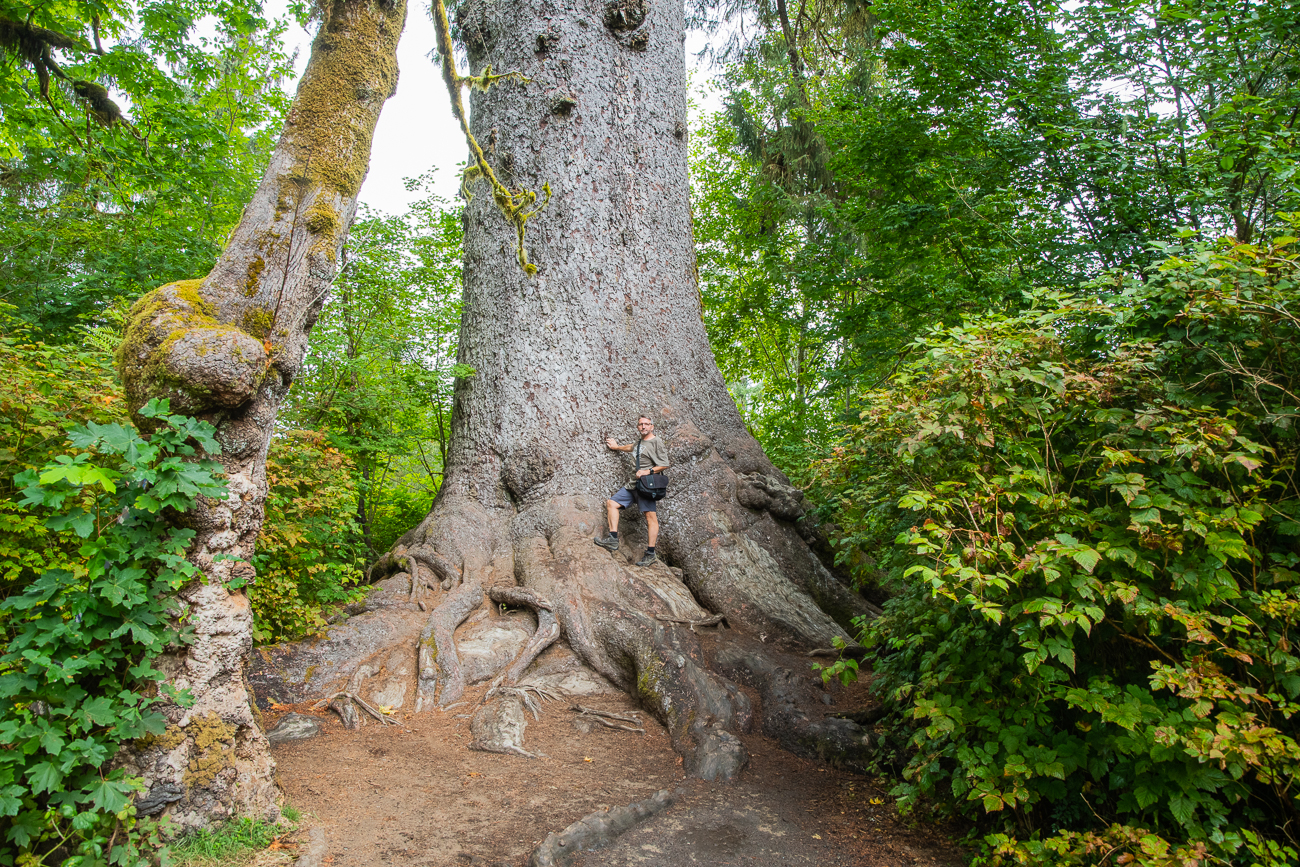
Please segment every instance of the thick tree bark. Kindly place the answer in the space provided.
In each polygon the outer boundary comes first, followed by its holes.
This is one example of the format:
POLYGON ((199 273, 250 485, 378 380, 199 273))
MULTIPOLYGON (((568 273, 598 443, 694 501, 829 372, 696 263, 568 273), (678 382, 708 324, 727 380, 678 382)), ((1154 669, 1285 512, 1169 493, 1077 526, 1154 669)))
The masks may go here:
POLYGON ((143 739, 120 760, 145 779, 148 791, 141 801, 149 812, 168 811, 184 825, 200 825, 237 814, 279 816, 268 744, 255 720, 243 680, 243 658, 251 648, 251 611, 241 585, 255 578, 251 560, 263 517, 266 492, 265 461, 277 409, 304 357, 307 336, 328 293, 368 165, 372 135, 382 107, 397 85, 396 48, 406 15, 406 0, 335 0, 323 3, 323 20, 279 142, 262 181, 218 262, 207 278, 165 285, 136 303, 119 357, 120 371, 133 409, 153 398, 169 397, 172 409, 214 422, 230 493, 225 501, 208 501, 180 519, 198 531, 190 556, 206 579, 181 591, 195 642, 164 661, 170 685, 191 691, 191 706, 165 705, 169 724, 164 735, 143 739))
POLYGON ((705 778, 730 778, 745 762, 743 747, 731 732, 749 725, 749 703, 732 683, 712 673, 692 630, 671 620, 701 620, 718 611, 739 629, 821 647, 847 635, 826 610, 844 620, 867 609, 820 564, 797 531, 802 496, 771 463, 746 429, 714 361, 702 323, 692 239, 688 185, 683 10, 680 0, 531 0, 515 3, 467 0, 455 16, 474 73, 520 71, 528 82, 501 81, 473 96, 473 132, 505 185, 555 191, 548 208, 528 223, 528 259, 540 269, 530 278, 519 265, 516 234, 482 181, 470 182, 473 198, 466 210, 465 291, 459 358, 478 372, 457 384, 445 480, 429 517, 399 542, 396 553, 435 552, 484 589, 519 583, 550 600, 566 640, 588 665, 635 694, 665 722, 690 771, 705 778), (639 413, 651 414, 671 448, 671 494, 661 505, 659 555, 674 567, 629 568, 644 539, 639 523, 625 512, 623 550, 612 556, 590 541, 605 529, 603 500, 628 479, 630 464, 603 445, 608 434, 628 442, 639 413))

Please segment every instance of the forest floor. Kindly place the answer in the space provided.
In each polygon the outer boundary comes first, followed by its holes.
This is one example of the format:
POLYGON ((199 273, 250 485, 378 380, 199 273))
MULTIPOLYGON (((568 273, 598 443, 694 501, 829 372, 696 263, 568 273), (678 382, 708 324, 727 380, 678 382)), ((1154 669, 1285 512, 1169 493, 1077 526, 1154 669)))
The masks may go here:
MULTIPOLYGON (((571 862, 576 867, 621 867, 633 865, 820 865, 824 867, 903 867, 907 865, 959 866, 965 859, 941 829, 901 820, 880 782, 793 756, 762 735, 742 736, 752 759, 735 783, 711 784, 687 778, 662 726, 623 695, 545 702, 540 721, 529 716, 525 743, 538 759, 470 751, 469 716, 481 696, 482 686, 460 707, 399 717, 400 726, 367 725, 349 732, 330 714, 319 737, 274 746, 280 786, 303 818, 294 839, 305 840, 311 828, 323 828, 329 851, 321 863, 330 867, 371 867, 377 865, 429 867, 522 867, 539 842, 596 810, 637 802, 665 788, 678 794, 674 805, 601 849, 581 854, 571 862), (569 709, 577 700, 586 707, 627 714, 637 712, 644 721, 645 735, 603 727, 569 709)), ((298 706, 275 705, 265 716, 268 727, 288 711, 311 713, 309 704, 298 706)), ((837 692, 836 705, 851 705, 858 688, 837 692)))

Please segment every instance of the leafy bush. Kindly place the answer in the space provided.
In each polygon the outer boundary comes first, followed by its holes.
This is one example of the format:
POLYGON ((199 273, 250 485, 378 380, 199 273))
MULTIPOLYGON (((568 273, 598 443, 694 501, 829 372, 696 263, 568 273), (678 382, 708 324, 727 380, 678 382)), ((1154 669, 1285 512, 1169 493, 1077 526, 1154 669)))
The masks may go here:
POLYGON ((886 722, 913 749, 897 792, 905 808, 924 797, 990 825, 1001 815, 1004 834, 989 838, 993 863, 1101 863, 1110 852, 1151 864, 1184 863, 1212 854, 1246 863, 1280 864, 1297 855, 1300 761, 1295 715, 1300 709, 1300 659, 1293 632, 1300 617, 1300 493, 1295 476, 1300 378, 1300 316, 1294 310, 1300 267, 1294 238, 1280 237, 1271 245, 1169 245, 1164 262, 1139 279, 1113 279, 1097 301, 1044 293, 1022 315, 986 316, 918 340, 911 363, 865 401, 869 408, 816 473, 821 492, 835 506, 843 550, 878 552, 885 581, 901 589, 879 621, 864 625, 863 640, 879 649, 872 687, 891 712, 886 722))
POLYGON ((314 431, 289 431, 273 439, 267 461, 268 494, 265 520, 254 560, 259 578, 248 590, 255 616, 254 639, 260 642, 287 640, 317 633, 325 628, 324 608, 358 598, 364 561, 364 544, 357 521, 357 497, 354 476, 355 468, 347 456, 327 444, 325 434, 314 431))
POLYGON ((138 829, 131 800, 140 783, 107 765, 123 742, 164 731, 165 718, 151 707, 159 700, 161 674, 151 666, 161 652, 186 640, 173 595, 184 583, 202 577, 183 555, 195 531, 173 526, 163 514, 190 509, 198 496, 225 497, 225 485, 217 477, 218 463, 196 459, 196 446, 210 453, 219 450, 211 425, 169 413, 166 402, 153 401, 140 411, 161 424, 147 442, 128 425, 90 423, 72 428, 66 440, 73 451, 17 476, 25 508, 51 515, 42 522, 49 532, 74 534, 81 542, 76 559, 59 568, 46 568, 0 603, 5 645, 0 660, 0 748, 0 830, 23 864, 40 864, 52 859, 78 865, 143 863, 140 848, 158 828, 138 829))
POLYGON ((0 380, 0 596, 7 595, 49 568, 66 568, 77 559, 80 541, 72 532, 56 533, 44 526, 44 522, 18 505, 18 490, 12 481, 18 473, 45 465, 65 444, 65 432, 77 423, 125 421, 124 403, 113 380, 111 354, 67 346, 48 346, 34 337, 30 327, 12 317, 13 308, 0 303, 0 368, 6 372, 0 380))
POLYGON ((374 545, 379 551, 387 551, 404 534, 421 523, 429 512, 436 496, 436 483, 441 480, 426 473, 421 473, 421 468, 408 468, 399 464, 397 472, 390 474, 397 477, 380 493, 384 499, 375 510, 376 514, 371 525, 374 545))

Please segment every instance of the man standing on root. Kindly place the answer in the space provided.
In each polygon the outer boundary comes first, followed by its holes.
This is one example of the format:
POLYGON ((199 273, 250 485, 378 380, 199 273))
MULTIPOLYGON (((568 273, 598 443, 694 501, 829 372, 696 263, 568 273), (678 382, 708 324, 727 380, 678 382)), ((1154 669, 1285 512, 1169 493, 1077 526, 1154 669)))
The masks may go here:
POLYGON ((635 502, 646 519, 648 528, 648 546, 645 553, 636 565, 645 568, 657 561, 656 546, 659 528, 656 501, 640 493, 636 480, 652 472, 661 472, 669 467, 667 449, 663 441, 654 435, 654 423, 647 415, 638 417, 637 427, 641 439, 637 444, 620 445, 614 437, 607 438, 606 445, 610 450, 635 453, 635 478, 606 501, 609 535, 594 540, 595 544, 612 552, 619 548, 618 532, 619 512, 635 502))

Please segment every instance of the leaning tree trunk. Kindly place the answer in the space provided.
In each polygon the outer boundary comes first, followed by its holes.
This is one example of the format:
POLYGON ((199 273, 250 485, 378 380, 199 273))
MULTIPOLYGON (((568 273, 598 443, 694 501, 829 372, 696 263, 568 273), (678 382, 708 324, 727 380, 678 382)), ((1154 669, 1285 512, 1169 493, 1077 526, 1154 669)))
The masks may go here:
POLYGON ((531 0, 509 3, 467 0, 455 16, 473 71, 521 72, 528 81, 500 80, 473 94, 473 132, 505 186, 554 190, 549 206, 527 224, 527 255, 539 270, 531 277, 520 266, 518 238, 485 181, 470 179, 466 224, 463 315, 458 359, 477 372, 458 381, 444 486, 428 518, 400 540, 385 565, 434 569, 447 587, 459 580, 495 591, 518 583, 548 601, 570 646, 593 668, 635 695, 664 721, 689 770, 705 778, 730 778, 745 762, 744 748, 732 733, 750 713, 743 693, 712 671, 693 632, 674 623, 721 613, 743 631, 824 647, 847 635, 826 610, 845 620, 865 607, 824 569, 797 531, 802 499, 749 434, 716 366, 703 326, 691 232, 682 0, 531 0), (591 543, 605 529, 604 500, 630 475, 627 458, 605 450, 606 435, 628 441, 639 412, 651 415, 671 448, 671 495, 662 503, 659 553, 673 567, 630 568, 646 537, 625 519, 622 552, 613 556, 591 543))
POLYGON ((194 642, 162 664, 172 687, 191 690, 192 705, 165 704, 167 731, 138 742, 118 760, 145 779, 147 790, 136 805, 145 815, 167 810, 184 825, 199 825, 236 814, 279 816, 268 743, 255 721, 243 680, 243 658, 251 648, 252 615, 242 585, 256 577, 251 560, 263 518, 266 493, 265 460, 277 410, 305 355, 307 336, 328 293, 368 166, 372 135, 381 110, 397 83, 396 47, 405 21, 406 0, 334 0, 322 3, 322 23, 280 139, 261 184, 212 272, 205 278, 168 284, 143 297, 134 307, 117 361, 133 411, 152 398, 170 398, 172 410, 203 418, 215 424, 230 495, 223 501, 206 500, 181 520, 198 532, 189 556, 205 577, 181 592, 194 642))

